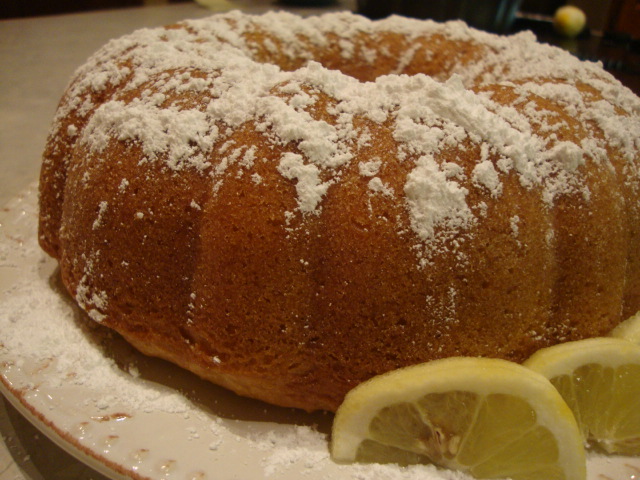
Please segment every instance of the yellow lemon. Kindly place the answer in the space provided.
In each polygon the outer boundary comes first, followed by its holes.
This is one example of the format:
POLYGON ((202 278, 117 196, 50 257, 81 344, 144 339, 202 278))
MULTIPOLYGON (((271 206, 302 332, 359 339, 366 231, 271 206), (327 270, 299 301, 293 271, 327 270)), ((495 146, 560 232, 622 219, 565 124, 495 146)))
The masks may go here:
POLYGON ((439 360, 397 370, 378 376, 354 388, 346 397, 336 414, 333 427, 331 451, 336 462, 367 462, 408 464, 431 463, 446 468, 460 470, 480 478, 511 478, 515 480, 584 480, 586 476, 585 454, 581 437, 573 415, 558 393, 544 377, 518 364, 496 359, 458 357, 439 360))
POLYGON ((624 340, 615 338, 596 338, 566 343, 540 350, 525 362, 526 366, 544 375, 557 389, 572 410, 580 427, 584 439, 596 447, 609 453, 632 454, 640 454, 640 346, 624 340))

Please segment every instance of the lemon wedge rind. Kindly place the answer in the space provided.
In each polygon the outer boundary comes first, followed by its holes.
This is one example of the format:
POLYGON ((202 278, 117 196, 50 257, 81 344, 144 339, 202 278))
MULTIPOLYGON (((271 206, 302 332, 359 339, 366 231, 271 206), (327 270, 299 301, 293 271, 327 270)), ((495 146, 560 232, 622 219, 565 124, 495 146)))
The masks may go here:
POLYGON ((532 355, 523 365, 541 374, 548 379, 554 378, 573 370, 583 365, 596 362, 607 367, 618 367, 625 364, 640 361, 640 348, 632 343, 621 338, 605 337, 596 337, 587 339, 568 342, 541 349, 532 355))

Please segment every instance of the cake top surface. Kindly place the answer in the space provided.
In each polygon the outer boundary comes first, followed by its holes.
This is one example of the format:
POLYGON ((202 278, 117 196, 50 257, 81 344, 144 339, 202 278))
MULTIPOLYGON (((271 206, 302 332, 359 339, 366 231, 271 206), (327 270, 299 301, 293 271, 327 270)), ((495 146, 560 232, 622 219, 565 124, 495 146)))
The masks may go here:
POLYGON ((161 162, 171 170, 194 169, 210 176, 215 193, 234 164, 250 174, 256 161, 254 148, 233 144, 232 132, 250 122, 275 145, 292 147, 278 158, 278 172, 296 183, 297 211, 288 214, 304 217, 321 214, 324 197, 352 162, 360 162, 358 152, 373 142, 368 125, 389 125, 401 161, 414 162, 401 190, 387 182, 383 165, 375 158, 359 165, 360 174, 369 180, 370 194, 404 198, 409 214, 412 230, 428 250, 458 232, 469 230, 483 213, 482 205, 469 204, 469 184, 485 190, 494 198, 501 196, 504 176, 514 172, 527 188, 541 188, 549 206, 558 196, 576 192, 588 199, 590 192, 580 176, 587 161, 612 168, 609 158, 611 146, 625 159, 627 180, 638 185, 638 151, 640 144, 640 100, 596 64, 580 61, 564 51, 538 43, 530 32, 504 38, 475 30, 460 22, 438 23, 394 17, 374 22, 347 12, 304 19, 285 13, 271 13, 256 17, 234 12, 165 28, 140 30, 110 42, 78 70, 55 120, 59 123, 73 112, 78 123, 67 126, 68 140, 98 155, 114 140, 138 142, 144 154, 144 162, 161 162), (390 53, 372 46, 388 32, 399 33, 409 46, 395 59, 398 72, 418 54, 419 39, 440 38, 479 47, 481 56, 463 64, 452 63, 447 80, 440 82, 424 74, 410 75, 391 73, 364 82, 318 63, 315 52, 337 47, 342 61, 374 64, 390 53), (454 147, 478 149, 480 157, 470 173, 454 162, 435 161, 436 154, 454 147), (302 59, 303 67, 288 72, 273 63, 255 60, 266 50, 276 58, 302 59), (314 106, 328 98, 331 122, 314 115, 314 106), (505 105, 492 98, 500 89, 508 90, 511 101, 505 105), (560 107, 560 113, 546 106, 545 99, 560 107), (261 47, 251 35, 260 34, 261 47), (578 122, 567 125, 567 116, 578 122), (565 134, 580 131, 580 137, 565 134))

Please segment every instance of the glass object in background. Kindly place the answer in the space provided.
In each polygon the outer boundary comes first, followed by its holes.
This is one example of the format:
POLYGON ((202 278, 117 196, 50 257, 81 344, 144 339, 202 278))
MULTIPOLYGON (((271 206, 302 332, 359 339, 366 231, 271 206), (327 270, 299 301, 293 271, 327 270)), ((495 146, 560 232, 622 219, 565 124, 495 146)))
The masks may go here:
POLYGON ((358 12, 370 18, 381 18, 394 14, 398 14, 418 18, 428 18, 438 21, 460 19, 472 26, 477 28, 495 32, 504 32, 508 31, 520 6, 522 0, 423 0, 419 1, 413 0, 358 0, 358 12))

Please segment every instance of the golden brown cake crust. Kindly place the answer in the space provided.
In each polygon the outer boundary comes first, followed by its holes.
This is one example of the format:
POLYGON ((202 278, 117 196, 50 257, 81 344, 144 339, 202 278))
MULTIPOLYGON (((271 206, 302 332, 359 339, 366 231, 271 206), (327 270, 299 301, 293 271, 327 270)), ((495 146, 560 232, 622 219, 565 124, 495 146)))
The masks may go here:
POLYGON ((536 43, 529 33, 506 38, 475 31, 458 22, 443 24, 395 17, 375 23, 347 12, 304 19, 283 13, 252 17, 237 12, 140 32, 110 42, 77 71, 60 104, 44 156, 40 188, 40 244, 59 261, 64 285, 91 317, 117 331, 144 353, 162 357, 241 394, 289 407, 335 410, 348 390, 369 377, 405 365, 456 355, 489 356, 521 361, 545 345, 603 334, 640 307, 640 100, 597 65, 582 62, 557 49, 536 43))

